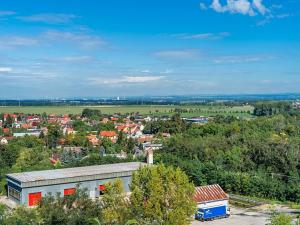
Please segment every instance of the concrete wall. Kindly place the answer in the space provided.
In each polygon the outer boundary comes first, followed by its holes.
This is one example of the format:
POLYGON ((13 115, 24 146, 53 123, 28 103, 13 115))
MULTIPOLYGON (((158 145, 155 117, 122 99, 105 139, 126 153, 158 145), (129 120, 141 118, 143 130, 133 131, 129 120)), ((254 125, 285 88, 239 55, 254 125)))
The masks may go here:
MULTIPOLYGON (((85 181, 80 183, 69 183, 53 185, 36 187, 23 188, 21 194, 21 200, 20 204, 27 205, 28 205, 28 197, 29 193, 32 193, 41 192, 43 197, 44 197, 50 193, 54 196, 56 196, 56 193, 60 193, 62 197, 65 189, 71 188, 75 188, 79 184, 81 189, 87 189, 87 191, 90 197, 93 198, 99 197, 100 192, 98 188, 99 186, 107 183, 114 180, 116 178, 111 178, 109 179, 87 181, 85 181)), ((131 176, 126 176, 128 177, 119 177, 122 181, 124 186, 125 192, 129 192, 130 191, 129 186, 131 182, 131 176)))

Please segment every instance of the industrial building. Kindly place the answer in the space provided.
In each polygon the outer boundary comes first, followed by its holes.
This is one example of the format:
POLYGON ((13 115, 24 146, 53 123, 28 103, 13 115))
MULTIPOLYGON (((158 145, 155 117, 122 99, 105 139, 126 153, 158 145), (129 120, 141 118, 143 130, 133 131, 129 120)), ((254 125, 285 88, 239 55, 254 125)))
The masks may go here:
MULTIPOLYGON (((82 188, 87 190, 91 198, 96 198, 100 196, 105 188, 105 184, 116 178, 120 178, 122 181, 124 186, 125 192, 130 192, 129 185, 131 183, 132 173, 138 169, 146 163, 134 162, 124 163, 101 165, 82 167, 61 169, 40 171, 27 172, 8 174, 6 176, 8 191, 8 198, 19 204, 29 206, 35 206, 40 202, 41 198, 50 193, 53 195, 59 193, 64 196, 69 195, 75 192, 79 184, 81 189, 82 188)), ((149 161, 153 162, 153 159, 149 161)))
POLYGON ((203 220, 210 220, 218 218, 226 217, 230 215, 229 204, 229 197, 224 191, 218 184, 213 184, 215 185, 211 185, 196 187, 195 190, 194 199, 197 203, 197 212, 195 216, 196 219, 203 220))

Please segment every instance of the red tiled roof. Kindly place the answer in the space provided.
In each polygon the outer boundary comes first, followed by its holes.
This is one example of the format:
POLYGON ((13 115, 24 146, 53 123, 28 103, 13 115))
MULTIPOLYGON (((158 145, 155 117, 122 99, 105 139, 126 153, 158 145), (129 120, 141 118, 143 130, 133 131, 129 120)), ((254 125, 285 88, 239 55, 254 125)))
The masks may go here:
POLYGON ((9 133, 10 131, 10 129, 8 128, 3 128, 3 133, 9 133))
POLYGON ((216 185, 212 185, 197 187, 195 189, 195 193, 194 198, 197 203, 209 202, 213 201, 222 200, 227 200, 228 198, 228 196, 218 184, 214 184, 216 185))
POLYGON ((100 136, 105 137, 115 137, 117 135, 115 131, 101 131, 100 134, 100 136))

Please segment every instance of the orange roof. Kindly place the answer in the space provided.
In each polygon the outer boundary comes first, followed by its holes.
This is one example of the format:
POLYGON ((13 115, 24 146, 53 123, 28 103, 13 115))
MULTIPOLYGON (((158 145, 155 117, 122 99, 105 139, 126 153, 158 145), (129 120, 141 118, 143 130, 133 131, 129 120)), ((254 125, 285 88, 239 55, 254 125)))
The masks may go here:
POLYGON ((138 142, 140 142, 140 143, 152 141, 154 138, 153 136, 140 136, 142 137, 138 138, 138 142))
POLYGON ((31 126, 28 124, 22 124, 21 128, 22 127, 23 129, 27 129, 31 126))
POLYGON ((121 131, 125 129, 127 127, 124 125, 119 125, 115 128, 119 131, 121 131))
POLYGON ((8 128, 3 128, 3 133, 9 133, 10 131, 10 129, 8 128))
POLYGON ((113 137, 117 136, 116 132, 114 131, 101 131, 100 134, 100 136, 105 137, 113 137))
POLYGON ((229 198, 228 196, 218 184, 214 184, 216 185, 210 185, 198 187, 195 188, 194 200, 198 203, 208 202, 220 200, 226 200, 229 198))

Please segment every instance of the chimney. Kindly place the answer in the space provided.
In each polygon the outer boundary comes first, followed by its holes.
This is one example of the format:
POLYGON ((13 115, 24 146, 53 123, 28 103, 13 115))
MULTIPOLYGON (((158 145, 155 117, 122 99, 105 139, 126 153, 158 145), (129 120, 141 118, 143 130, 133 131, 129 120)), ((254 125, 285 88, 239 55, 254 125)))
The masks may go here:
POLYGON ((153 165, 153 151, 151 148, 147 150, 147 164, 149 165, 153 165))

